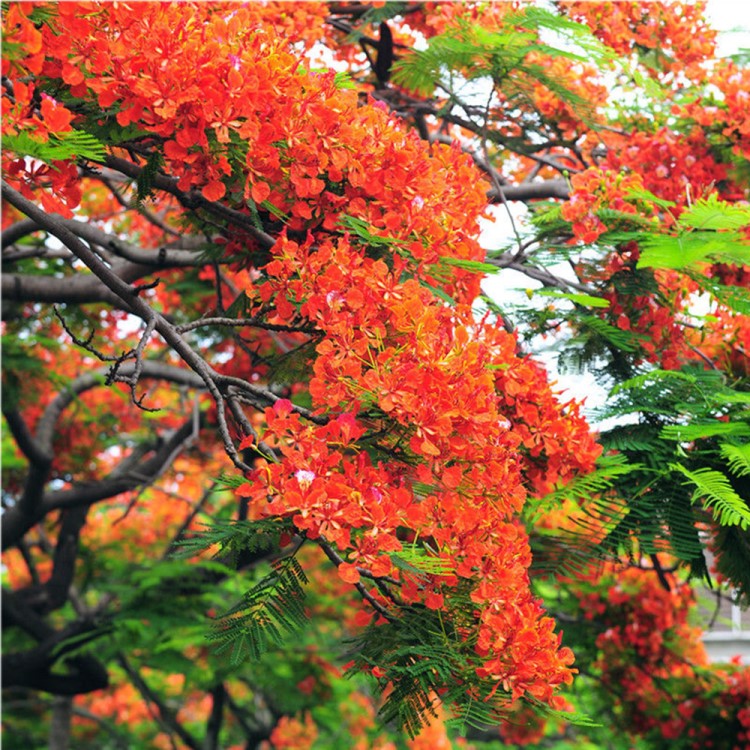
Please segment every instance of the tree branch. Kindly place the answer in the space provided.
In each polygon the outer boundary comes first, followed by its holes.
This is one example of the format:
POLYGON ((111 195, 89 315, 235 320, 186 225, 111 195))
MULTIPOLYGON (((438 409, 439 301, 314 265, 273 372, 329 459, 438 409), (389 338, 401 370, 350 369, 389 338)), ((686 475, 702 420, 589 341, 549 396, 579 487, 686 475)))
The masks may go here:
POLYGON ((494 203, 501 203, 503 195, 505 200, 526 202, 532 200, 556 199, 567 200, 569 196, 569 190, 567 182, 563 179, 551 179, 548 180, 517 185, 502 185, 502 194, 495 188, 488 191, 488 199, 494 203))
POLYGON ((158 713, 157 721, 171 734, 175 734, 192 750, 203 750, 198 740, 182 726, 177 720, 176 714, 148 685, 137 670, 129 663, 124 654, 119 654, 118 663, 128 675, 131 681, 143 698, 157 709, 158 713))
POLYGON ((17 222, 2 231, 2 249, 14 244, 20 239, 28 235, 41 230, 34 220, 26 218, 17 222))
MULTIPOLYGON (((0 283, 0 291, 5 301, 73 304, 104 303, 131 313, 131 307, 120 297, 112 292, 95 277, 82 275, 69 278, 60 278, 49 276, 36 276, 21 274, 3 274, 0 283)), ((153 268, 144 266, 138 267, 128 263, 123 263, 113 267, 112 272, 126 282, 134 281, 152 272, 153 268)))
POLYGON ((226 420, 224 399, 216 381, 218 375, 165 318, 139 297, 139 290, 124 281, 102 262, 96 254, 62 223, 64 219, 56 214, 48 214, 3 181, 2 194, 9 203, 36 221, 64 244, 113 292, 129 305, 132 312, 147 322, 154 320, 154 328, 191 369, 200 376, 217 405, 218 428, 227 454, 238 469, 244 472, 251 469, 245 464, 232 440, 226 420))
POLYGON ((44 446, 34 438, 18 410, 14 408, 3 409, 3 415, 6 420, 12 435, 15 440, 18 447, 33 465, 44 466, 52 461, 52 456, 48 446, 44 446))
POLYGON ((109 684, 106 670, 92 655, 76 655, 64 661, 69 670, 67 674, 52 673, 52 668, 61 658, 87 641, 101 637, 107 631, 91 620, 79 620, 71 623, 60 631, 56 631, 16 594, 3 589, 3 623, 5 627, 12 626, 19 627, 41 642, 36 647, 22 652, 2 654, 2 671, 3 687, 26 687, 59 695, 75 695, 105 688, 109 684))
POLYGON ((207 721, 205 744, 205 750, 220 750, 220 733, 223 720, 224 707, 226 696, 226 691, 223 683, 219 683, 211 690, 212 706, 210 714, 207 721))
MULTIPOLYGON (((77 507, 115 496, 155 479, 176 448, 193 434, 193 419, 190 420, 157 450, 152 458, 139 464, 123 474, 114 473, 98 484, 45 494, 44 490, 53 461, 53 441, 56 425, 62 413, 82 392, 103 384, 108 368, 100 369, 77 378, 48 405, 38 422, 35 442, 37 458, 42 460, 31 464, 20 501, 5 511, 2 527, 2 547, 5 549, 18 543, 27 531, 52 510, 77 507)), ((157 362, 144 361, 142 377, 161 379, 195 388, 202 388, 204 384, 201 378, 187 370, 157 362)), ((129 363, 120 368, 124 377, 135 373, 135 364, 129 363)))

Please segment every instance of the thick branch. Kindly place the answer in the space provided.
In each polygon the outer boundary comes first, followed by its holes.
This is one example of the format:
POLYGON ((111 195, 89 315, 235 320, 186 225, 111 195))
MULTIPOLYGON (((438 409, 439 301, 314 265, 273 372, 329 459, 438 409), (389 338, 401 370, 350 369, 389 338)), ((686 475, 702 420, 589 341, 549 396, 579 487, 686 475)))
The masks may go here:
POLYGON ((52 456, 48 446, 43 445, 33 437, 26 423, 19 412, 15 408, 3 409, 3 415, 5 418, 18 447, 30 462, 31 464, 45 466, 51 462, 52 456))
POLYGON ((20 627, 40 642, 38 646, 22 652, 4 653, 2 657, 2 671, 3 687, 26 687, 60 695, 75 695, 105 688, 108 684, 108 675, 103 666, 92 656, 82 655, 69 658, 65 661, 69 671, 64 675, 50 670, 64 655, 88 640, 98 638, 106 632, 91 620, 78 620, 57 632, 15 594, 4 589, 3 594, 3 627, 20 627))
POLYGON ((34 509, 33 515, 21 512, 19 506, 9 507, 3 515, 2 537, 3 549, 17 544, 30 529, 52 511, 76 508, 89 505, 150 484, 157 478, 185 441, 193 436, 194 425, 191 418, 170 436, 151 457, 131 467, 129 471, 121 473, 116 471, 99 482, 77 486, 71 489, 51 492, 44 495, 34 509))
MULTIPOLYGON (((65 390, 60 392, 47 407, 37 425, 37 441, 44 450, 51 451, 55 427, 63 411, 83 393, 95 387, 102 386, 109 372, 109 367, 102 367, 92 372, 80 376, 69 383, 65 390)), ((203 380, 191 371, 155 361, 147 360, 142 362, 141 378, 163 380, 197 389, 205 387, 203 380)), ((124 377, 132 377, 136 368, 135 363, 126 363, 119 367, 118 374, 124 377)))
POLYGON ((12 245, 20 239, 36 231, 40 231, 40 227, 31 219, 23 219, 13 224, 6 229, 2 231, 2 249, 12 245))
MULTIPOLYGON (((81 275, 69 278, 58 278, 50 276, 35 276, 20 274, 3 274, 0 289, 4 300, 16 302, 62 303, 69 304, 106 303, 116 308, 131 312, 130 307, 124 300, 112 292, 95 277, 81 275)), ((118 275, 125 282, 131 282, 153 272, 153 267, 138 266, 128 263, 122 263, 112 269, 113 274, 118 275)))
POLYGON ((194 252, 177 248, 162 247, 158 250, 143 250, 113 235, 108 234, 91 224, 78 221, 62 219, 60 223, 78 236, 90 244, 97 245, 140 266, 150 266, 163 268, 172 267, 189 267, 206 264, 205 259, 201 259, 202 250, 198 249, 194 252))
POLYGON ((88 508, 83 506, 64 512, 53 559, 53 567, 52 574, 45 586, 47 597, 46 608, 51 611, 62 606, 68 600, 68 593, 74 577, 80 532, 85 524, 88 508))
MULTIPOLYGON (((193 433, 193 420, 189 421, 148 460, 138 464, 130 471, 124 474, 113 473, 110 477, 98 483, 45 495, 44 489, 48 480, 53 458, 53 442, 56 425, 63 411, 85 391, 103 384, 108 368, 100 369, 77 378, 49 404, 38 423, 33 451, 39 460, 30 466, 22 497, 17 504, 7 509, 3 517, 2 532, 3 549, 18 543, 26 532, 42 519, 50 510, 78 507, 102 500, 132 489, 156 478, 161 467, 173 451, 193 433)), ((205 384, 196 374, 187 370, 148 360, 143 362, 142 377, 165 380, 195 388, 202 388, 205 384)), ((135 373, 135 364, 128 363, 120 367, 121 374, 126 377, 135 373)), ((21 430, 19 422, 13 419, 16 430, 21 430)), ((28 436, 21 432, 21 441, 27 441, 28 436)), ((28 443, 25 448, 32 450, 28 443)))

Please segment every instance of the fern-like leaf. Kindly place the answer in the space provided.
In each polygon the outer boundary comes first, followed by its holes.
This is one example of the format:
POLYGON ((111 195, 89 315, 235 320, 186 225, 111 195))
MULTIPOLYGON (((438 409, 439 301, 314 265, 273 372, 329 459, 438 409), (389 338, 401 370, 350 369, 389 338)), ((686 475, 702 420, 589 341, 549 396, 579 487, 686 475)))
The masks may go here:
POLYGON ((723 526, 738 526, 745 531, 750 525, 750 509, 740 496, 735 492, 726 476, 720 472, 709 468, 702 468, 694 471, 690 471, 680 464, 670 464, 670 468, 683 474, 687 479, 689 484, 694 484, 696 488, 691 501, 695 502, 701 500, 705 508, 710 509, 715 519, 723 526))
POLYGON ((43 142, 24 132, 13 135, 3 135, 3 148, 20 156, 27 156, 50 164, 56 161, 64 161, 77 158, 89 159, 99 161, 104 159, 106 155, 105 147, 92 135, 85 132, 74 130, 66 133, 50 134, 49 141, 43 142))
POLYGON ((270 573, 263 578, 236 604, 222 614, 207 637, 218 644, 217 652, 230 651, 230 660, 235 666, 248 657, 256 660, 275 646, 281 645, 284 633, 291 634, 299 631, 306 622, 304 586, 307 582, 307 578, 301 566, 293 555, 273 563, 270 573))
POLYGON ((737 232, 719 232, 696 230, 675 235, 655 234, 647 234, 640 240, 641 254, 636 268, 687 269, 710 259, 723 262, 745 264, 750 262, 750 246, 742 235, 737 232))
POLYGON ((660 437, 667 440, 686 441, 692 441, 719 435, 740 437, 750 435, 750 424, 739 422, 715 422, 707 424, 668 425, 660 432, 660 437))
POLYGON ((739 477, 743 476, 750 475, 750 443, 742 445, 735 445, 724 443, 720 445, 721 455, 727 460, 730 470, 734 475, 739 477))
POLYGON ((706 230, 725 230, 738 229, 750 225, 750 207, 737 203, 729 203, 718 198, 715 193, 708 197, 696 200, 693 205, 680 214, 679 224, 683 226, 706 230))

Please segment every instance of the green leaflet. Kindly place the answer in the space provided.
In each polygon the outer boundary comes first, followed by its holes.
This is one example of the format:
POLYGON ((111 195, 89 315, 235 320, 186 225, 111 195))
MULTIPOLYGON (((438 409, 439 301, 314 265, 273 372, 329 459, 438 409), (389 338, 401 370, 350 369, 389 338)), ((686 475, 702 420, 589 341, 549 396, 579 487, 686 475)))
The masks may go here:
POLYGON ((307 621, 304 587, 308 581, 303 569, 293 555, 272 563, 271 571, 249 590, 237 604, 221 614, 207 638, 217 644, 217 654, 230 649, 230 662, 235 666, 248 657, 256 660, 273 647, 283 643, 283 633, 292 634, 300 630, 307 621))
POLYGON ((592 472, 576 477, 566 484, 540 499, 531 498, 527 501, 531 509, 531 517, 536 518, 553 508, 557 507, 567 500, 582 503, 606 491, 612 487, 614 478, 621 477, 643 468, 640 464, 629 464, 621 454, 613 456, 602 456, 597 463, 599 467, 592 472))
POLYGON ((750 263, 750 244, 737 232, 718 232, 699 230, 673 235, 665 235, 649 234, 640 240, 641 254, 636 268, 659 268, 680 270, 692 267, 701 262, 716 261, 741 264, 750 263))
POLYGON ((400 551, 396 553, 392 553, 390 556, 394 566, 410 574, 423 577, 429 575, 446 575, 453 572, 453 567, 444 560, 429 553, 425 548, 414 545, 406 546, 400 551))
POLYGON ((500 268, 490 263, 475 261, 447 256, 440 257, 440 264, 446 265, 459 268, 473 272, 488 274, 493 274, 498 273, 500 268))
POLYGON ((708 424, 668 425, 660 433, 661 438, 669 440, 683 441, 683 442, 720 435, 745 436, 750 435, 750 425, 743 422, 715 422, 708 424))
POLYGON ((715 193, 706 198, 697 200, 694 204, 681 214, 679 220, 680 225, 697 229, 708 230, 729 230, 738 229, 750 225, 750 207, 735 203, 728 203, 719 199, 715 193))
MULTIPOLYGON (((220 548, 215 557, 228 553, 232 558, 245 551, 254 552, 271 548, 276 545, 279 537, 286 527, 276 518, 253 521, 227 521, 216 519, 204 531, 194 532, 177 543, 177 551, 171 554, 174 558, 192 557, 215 545, 220 548)), ((230 475, 218 481, 226 488, 234 489, 246 483, 243 478, 230 475)))
POLYGON ((687 479, 689 484, 695 485, 696 489, 691 499, 693 503, 701 499, 703 506, 711 511, 715 519, 723 526, 738 526, 745 531, 750 525, 750 509, 740 496, 735 492, 726 476, 718 471, 707 468, 701 468, 694 471, 690 471, 680 464, 670 464, 670 468, 683 474, 687 479))
POLYGON ((750 290, 741 287, 722 284, 700 272, 694 272, 689 269, 683 272, 701 287, 701 289, 713 296, 719 303, 735 311, 744 315, 750 315, 750 290))
POLYGON ((721 455, 727 460, 731 473, 738 477, 750 475, 750 443, 742 445, 734 445, 727 443, 722 443, 720 446, 721 455))
POLYGON ((52 134, 47 142, 42 142, 27 133, 23 132, 13 135, 4 135, 3 140, 3 148, 20 156, 27 156, 50 164, 56 161, 63 161, 75 158, 83 158, 98 161, 103 160, 106 156, 105 147, 92 135, 88 133, 74 130, 66 133, 52 134))
POLYGON ((581 293, 566 293, 561 291, 550 289, 539 289, 533 293, 543 296, 566 299, 576 304, 586 307, 606 308, 610 306, 610 302, 604 298, 581 293))
POLYGON ((458 28, 430 39, 426 49, 416 50, 394 65, 393 81, 428 96, 449 71, 462 71, 467 80, 490 78, 496 81, 503 80, 508 91, 524 95, 530 78, 541 83, 575 110, 585 120, 589 118, 591 107, 588 101, 562 85, 541 66, 525 62, 531 51, 582 61, 603 63, 612 58, 612 53, 593 36, 587 27, 553 13, 543 8, 528 5, 521 10, 508 16, 506 27, 500 31, 492 31, 467 23, 460 24, 458 28), (554 46, 540 41, 537 32, 545 32, 545 37, 555 38, 559 43, 554 46))
POLYGON ((625 352, 631 352, 636 351, 638 347, 637 343, 638 335, 630 331, 626 331, 616 327, 598 317, 592 316, 583 316, 578 319, 579 327, 583 333, 587 329, 604 339, 616 348, 625 352))

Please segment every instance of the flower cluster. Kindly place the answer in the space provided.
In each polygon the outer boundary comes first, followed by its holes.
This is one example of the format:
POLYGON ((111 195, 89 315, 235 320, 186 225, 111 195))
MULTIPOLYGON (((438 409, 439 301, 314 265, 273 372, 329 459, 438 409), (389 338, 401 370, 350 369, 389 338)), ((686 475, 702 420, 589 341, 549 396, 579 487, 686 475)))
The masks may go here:
MULTIPOLYGON (((664 128, 654 133, 635 131, 625 136, 606 134, 605 139, 609 147, 605 161, 607 167, 616 172, 630 171, 639 175, 645 188, 658 197, 676 204, 670 211, 670 215, 677 216, 682 208, 728 178, 728 166, 715 160, 703 131, 696 128, 689 136, 685 137, 664 128)), ((725 193, 730 186, 722 186, 725 193)), ((669 221, 669 214, 664 218, 669 221)))
POLYGON ((720 134, 719 144, 729 144, 736 158, 747 160, 750 156, 750 124, 747 112, 750 105, 750 70, 739 67, 730 61, 720 65, 712 72, 709 81, 718 95, 715 101, 697 100, 676 109, 679 114, 689 118, 709 131, 720 134))
POLYGON ((629 733, 647 737, 654 747, 673 747, 676 740, 683 740, 679 746, 691 750, 702 748, 744 748, 750 735, 750 713, 746 710, 750 697, 750 670, 737 664, 717 667, 708 664, 699 629, 689 624, 695 604, 691 588, 666 574, 668 590, 653 570, 609 565, 573 582, 582 616, 597 627, 596 645, 599 655, 594 668, 618 698, 623 725, 629 733))
MULTIPOLYGON (((338 88, 334 74, 312 72, 303 56, 256 14, 279 13, 276 5, 144 4, 134 7, 73 3, 60 5, 53 25, 43 27, 40 57, 17 61, 56 81, 74 97, 93 97, 103 112, 102 127, 137 129, 163 144, 164 166, 183 191, 199 190, 207 201, 222 200, 250 217, 253 209, 285 220, 290 232, 309 231, 304 243, 281 236, 263 273, 268 281, 255 286, 245 269, 249 300, 255 312, 284 324, 308 323, 320 332, 309 391, 322 423, 302 423, 290 402, 282 400, 266 412, 261 436, 283 456, 279 463, 261 461, 240 494, 249 496, 254 514, 289 517, 308 539, 318 539, 338 550, 340 578, 355 584, 362 575, 400 577, 390 558, 407 540, 426 540, 446 572, 422 584, 403 576, 399 595, 403 601, 449 610, 458 580, 470 581, 476 630, 472 633, 481 677, 516 698, 529 694, 549 702, 557 685, 571 680, 571 656, 528 587, 529 546, 517 517, 528 491, 541 491, 592 467, 599 451, 575 405, 561 406, 550 391, 543 370, 516 354, 516 339, 489 321, 475 322, 471 305, 479 291, 480 276, 470 265, 484 258, 476 238, 487 191, 469 158, 456 147, 425 143, 407 133, 380 106, 361 106, 357 92, 338 88), (341 219, 360 230, 356 237, 338 233, 341 219)), ((17 115, 10 127, 31 129, 42 127, 17 115)), ((51 102, 43 113, 52 122, 63 119, 51 102)), ((30 34, 22 14, 9 21, 30 34)), ((64 127, 77 124, 65 115, 64 127)))
POLYGON ((632 192, 642 191, 644 187, 642 177, 638 174, 627 174, 593 167, 571 177, 572 190, 569 201, 562 206, 561 212, 562 218, 571 223, 575 239, 585 243, 592 243, 601 235, 618 224, 633 218, 650 217, 654 216, 654 207, 647 202, 632 196, 632 192), (607 224, 599 215, 605 211, 607 224))
POLYGON ((609 94, 608 90, 598 78, 598 72, 593 66, 573 61, 563 57, 555 57, 537 52, 528 53, 524 63, 530 66, 540 66, 549 78, 565 88, 577 100, 584 103, 574 108, 539 81, 534 81, 532 95, 535 108, 545 121, 552 123, 558 128, 563 139, 572 141, 590 129, 591 125, 601 119, 600 110, 607 102, 609 94))
POLYGON ((562 5, 571 17, 588 25, 599 39, 620 54, 626 55, 635 50, 652 51, 655 59, 649 63, 649 68, 674 73, 678 72, 690 78, 702 79, 705 75, 704 63, 714 57, 716 32, 708 26, 704 17, 705 2, 686 3, 674 2, 651 3, 637 0, 633 2, 582 2, 578 0, 565 0, 562 5))
POLYGON ((516 354, 515 338, 488 321, 476 322, 468 305, 446 308, 419 282, 421 265, 394 248, 389 260, 369 257, 369 249, 346 237, 301 243, 283 238, 277 245, 275 258, 265 269, 271 279, 258 291, 260 309, 272 305, 280 320, 308 319, 326 335, 318 346, 310 388, 314 406, 331 417, 325 425, 302 424, 291 403, 282 401, 267 411, 262 441, 279 449, 284 459, 277 463, 263 461, 240 491, 262 514, 287 516, 311 539, 325 538, 345 557, 338 575, 355 584, 363 574, 399 579, 401 600, 450 612, 453 587, 470 580, 478 618, 477 653, 484 661, 477 673, 517 697, 527 693, 550 701, 554 685, 569 680, 570 653, 562 648, 551 661, 550 653, 560 646, 552 624, 528 592, 526 572, 531 559, 526 534, 515 520, 528 490, 547 491, 551 485, 591 468, 599 450, 574 405, 560 406, 551 393, 542 369, 516 354), (394 567, 391 554, 402 550, 405 540, 429 539, 446 572, 419 586, 394 567))

